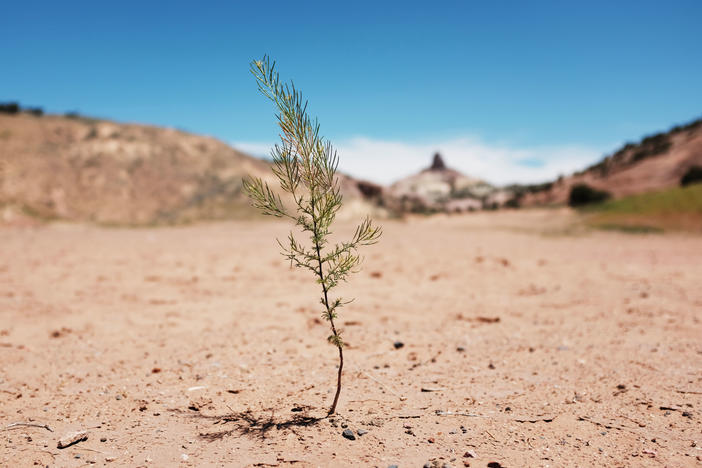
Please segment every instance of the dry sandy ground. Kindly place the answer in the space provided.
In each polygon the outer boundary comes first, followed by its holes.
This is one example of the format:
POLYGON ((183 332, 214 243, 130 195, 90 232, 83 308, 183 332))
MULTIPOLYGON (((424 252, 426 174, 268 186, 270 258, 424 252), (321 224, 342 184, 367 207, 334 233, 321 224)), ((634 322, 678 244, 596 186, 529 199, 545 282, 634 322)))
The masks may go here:
POLYGON ((317 287, 304 272, 291 270, 277 252, 274 237, 287 234, 286 224, 263 221, 133 230, 57 224, 36 228, 0 228, 0 466, 335 466, 420 467, 433 460, 436 466, 597 466, 701 466, 702 453, 702 238, 682 235, 634 235, 564 230, 567 214, 551 211, 386 222, 383 243, 367 249, 365 269, 341 292, 357 300, 341 312, 347 341, 345 385, 336 419, 322 419, 333 395, 337 353, 326 341, 328 330, 320 318, 317 287), (89 439, 62 450, 57 448, 58 438, 75 429, 88 429, 89 439), (368 432, 352 441, 341 437, 344 427, 368 432), (47 424, 54 432, 39 427, 7 426, 16 422, 47 424))

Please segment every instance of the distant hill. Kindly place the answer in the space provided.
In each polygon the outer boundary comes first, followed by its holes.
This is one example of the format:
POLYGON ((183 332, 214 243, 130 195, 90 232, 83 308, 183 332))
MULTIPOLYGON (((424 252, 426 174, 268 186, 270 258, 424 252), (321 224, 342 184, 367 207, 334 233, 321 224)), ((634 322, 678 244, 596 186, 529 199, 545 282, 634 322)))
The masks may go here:
POLYGON ((670 188, 679 185, 684 174, 693 166, 702 166, 702 118, 686 125, 675 127, 667 132, 659 133, 645 138, 637 144, 629 143, 600 162, 582 171, 555 181, 537 186, 521 187, 522 196, 519 203, 523 206, 566 204, 572 187, 577 184, 586 184, 597 190, 603 190, 617 198, 670 188))
MULTIPOLYGON (((10 222, 21 218, 85 221, 103 224, 130 225, 172 224, 192 221, 249 217, 255 213, 242 189, 242 178, 247 175, 259 176, 273 183, 269 162, 249 156, 216 139, 167 128, 132 124, 123 124, 71 115, 65 116, 43 116, 26 112, 0 113, 0 221, 10 222)), ((346 211, 362 212, 376 210, 380 187, 340 175, 346 211)))
POLYGON ((401 212, 434 212, 441 211, 450 212, 471 211, 481 209, 492 203, 503 204, 505 200, 499 200, 495 196, 499 191, 493 186, 482 180, 468 176, 446 166, 440 154, 436 153, 430 166, 416 174, 400 180, 391 185, 385 194, 386 204, 401 212))

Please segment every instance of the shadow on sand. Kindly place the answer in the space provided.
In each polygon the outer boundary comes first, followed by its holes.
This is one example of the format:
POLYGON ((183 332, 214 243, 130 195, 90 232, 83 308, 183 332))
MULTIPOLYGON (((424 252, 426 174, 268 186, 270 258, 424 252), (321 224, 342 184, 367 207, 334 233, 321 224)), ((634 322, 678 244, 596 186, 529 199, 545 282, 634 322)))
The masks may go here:
MULTIPOLYGON (((249 410, 242 412, 235 412, 222 415, 208 415, 197 412, 188 412, 187 415, 192 418, 204 419, 213 421, 213 425, 221 425, 233 423, 233 427, 222 430, 210 432, 202 432, 198 435, 203 439, 209 441, 215 441, 230 435, 246 435, 265 439, 270 430, 290 430, 295 433, 295 428, 313 426, 327 417, 315 417, 304 414, 296 414, 287 418, 275 418, 275 410, 270 410, 270 412, 266 417, 249 410)), ((186 414, 183 410, 172 410, 182 414, 186 414)))

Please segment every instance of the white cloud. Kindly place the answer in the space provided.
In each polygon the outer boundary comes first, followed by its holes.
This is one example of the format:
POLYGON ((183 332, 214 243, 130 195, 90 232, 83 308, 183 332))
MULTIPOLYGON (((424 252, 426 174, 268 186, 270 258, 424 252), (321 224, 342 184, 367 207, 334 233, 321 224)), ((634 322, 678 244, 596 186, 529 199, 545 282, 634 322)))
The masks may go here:
MULTIPOLYGON (((481 178, 491 183, 501 185, 512 183, 536 183, 555 179, 560 174, 567 175, 601 159, 604 153, 603 148, 595 148, 579 145, 540 146, 521 148, 503 144, 490 144, 476 137, 462 137, 429 143, 423 142, 417 143, 357 137, 334 142, 340 157, 340 170, 353 176, 385 184, 389 184, 403 177, 415 173, 429 165, 435 151, 441 153, 447 165, 468 175, 481 178)), ((234 142, 233 146, 245 152, 261 157, 267 156, 272 145, 259 142, 234 142)))

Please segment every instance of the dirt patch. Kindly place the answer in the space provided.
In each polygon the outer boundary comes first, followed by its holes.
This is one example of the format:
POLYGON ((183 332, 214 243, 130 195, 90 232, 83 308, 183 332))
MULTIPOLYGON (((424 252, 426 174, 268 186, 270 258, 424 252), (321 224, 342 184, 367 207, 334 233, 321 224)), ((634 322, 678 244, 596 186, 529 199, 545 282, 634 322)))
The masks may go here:
POLYGON ((303 271, 291 270, 277 252, 274 237, 287 235, 287 224, 242 222, 159 229, 106 229, 67 224, 0 229, 0 397, 0 466, 82 466, 92 462, 114 466, 422 466, 426 463, 479 466, 694 466, 700 463, 702 404, 701 311, 702 238, 682 235, 635 236, 613 232, 544 236, 538 232, 542 215, 520 214, 520 231, 502 214, 385 222, 385 239, 367 252, 366 274, 356 275, 341 295, 356 298, 342 313, 349 347, 338 416, 325 418, 334 391, 336 354, 326 342, 327 324, 313 322, 320 314, 317 287, 303 271), (85 429, 89 438, 56 450, 59 437, 85 429))

